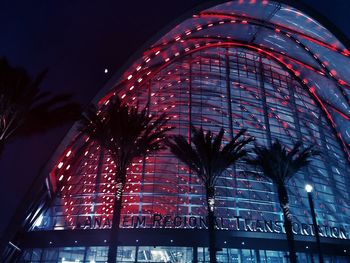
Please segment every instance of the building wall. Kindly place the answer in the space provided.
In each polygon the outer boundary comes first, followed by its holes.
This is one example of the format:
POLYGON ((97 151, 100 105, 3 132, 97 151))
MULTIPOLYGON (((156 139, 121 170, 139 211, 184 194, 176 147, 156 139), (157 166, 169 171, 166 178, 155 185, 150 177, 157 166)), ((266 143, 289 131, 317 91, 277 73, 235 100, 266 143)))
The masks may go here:
MULTIPOLYGON (((248 49, 216 47, 202 50, 181 58, 163 68, 150 80, 135 92, 135 96, 124 99, 131 104, 138 101, 143 106, 150 100, 150 114, 167 113, 176 129, 172 133, 190 135, 190 123, 215 132, 224 127, 226 141, 244 127, 250 135, 254 136, 259 144, 267 145, 277 138, 289 147, 299 140, 308 145, 316 145, 322 154, 314 158, 311 165, 295 176, 288 184, 291 207, 295 223, 312 223, 304 185, 308 182, 314 185, 316 197, 316 211, 320 224, 348 229, 349 215, 349 180, 346 175, 350 173, 346 158, 330 124, 323 115, 318 105, 304 88, 288 73, 272 60, 248 49)), ((99 227, 110 227, 115 187, 113 181, 115 166, 111 157, 92 141, 83 145, 65 168, 65 176, 57 174, 58 193, 55 203, 37 223, 33 229, 67 229, 99 227)), ((198 178, 194 175, 167 150, 141 160, 135 160, 129 170, 123 198, 124 205, 122 216, 144 217, 151 220, 155 214, 174 217, 196 217, 199 223, 200 218, 206 216, 205 202, 203 188, 198 178)), ((252 220, 283 220, 273 185, 260 177, 249 174, 256 169, 240 162, 226 173, 218 180, 215 213, 222 221, 222 228, 238 229, 234 216, 252 220)), ((167 227, 179 227, 190 228, 194 225, 184 223, 180 225, 168 224, 167 227)), ((130 221, 120 227, 132 227, 130 221)), ((153 223, 145 224, 149 227, 154 227, 153 223)))

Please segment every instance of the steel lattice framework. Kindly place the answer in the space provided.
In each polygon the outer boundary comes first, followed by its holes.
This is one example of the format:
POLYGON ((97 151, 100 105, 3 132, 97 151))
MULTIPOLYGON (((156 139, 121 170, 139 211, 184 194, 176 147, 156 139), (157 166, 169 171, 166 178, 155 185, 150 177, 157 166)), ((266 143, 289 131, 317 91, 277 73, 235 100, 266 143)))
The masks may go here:
MULTIPOLYGON (((317 146, 323 154, 315 158, 309 168, 304 170, 289 183, 291 209, 296 221, 311 223, 304 187, 305 182, 312 182, 317 191, 316 208, 319 219, 326 224, 340 223, 349 227, 350 217, 349 175, 350 113, 349 101, 350 93, 350 53, 340 41, 328 30, 306 14, 287 5, 272 1, 239 1, 226 2, 195 13, 161 36, 122 72, 114 77, 95 100, 101 111, 111 106, 111 97, 118 95, 127 103, 144 105, 150 100, 150 114, 168 113, 174 126, 173 134, 190 135, 190 123, 214 131, 225 128, 225 138, 229 139, 241 128, 248 129, 249 134, 256 137, 258 143, 268 145, 276 138, 290 146, 298 140, 317 146)), ((32 230, 49 229, 71 229, 80 228, 86 217, 98 217, 102 224, 111 217, 115 191, 114 178, 115 166, 111 157, 98 145, 82 135, 74 127, 53 158, 54 165, 50 167, 50 177, 46 179, 48 192, 56 195, 52 202, 42 202, 29 214, 27 224, 32 230)), ((130 167, 124 195, 122 215, 150 216, 156 213, 167 215, 200 217, 206 215, 203 189, 198 179, 166 150, 156 155, 135 161, 130 167)), ((247 176, 245 172, 252 168, 240 163, 228 171, 218 182, 215 214, 227 221, 235 215, 255 219, 280 220, 281 213, 273 186, 257 177, 247 176)), ((233 227, 228 222, 227 229, 233 227)))
MULTIPOLYGON (((345 175, 350 173, 345 154, 318 102, 294 76, 269 56, 252 48, 224 43, 207 46, 159 67, 151 77, 127 96, 121 95, 130 104, 136 101, 144 105, 150 100, 152 114, 167 112, 176 129, 174 133, 188 135, 190 131, 190 124, 217 131, 223 126, 226 131, 226 139, 231 138, 240 128, 245 128, 262 144, 269 145, 274 138, 279 138, 284 144, 291 145, 299 140, 318 146, 324 154, 320 157, 314 160, 310 168, 291 181, 290 190, 293 202, 293 213, 300 222, 307 222, 310 218, 308 206, 304 194, 304 185, 306 181, 312 182, 318 190, 318 212, 325 224, 347 222, 349 218, 349 196, 346 190, 349 180, 345 175)), ((85 222, 84 216, 99 217, 102 225, 111 217, 114 194, 114 166, 112 158, 95 143, 87 141, 82 137, 74 154, 70 149, 64 157, 75 156, 67 161, 61 160, 54 172, 60 197, 56 202, 54 217, 48 216, 48 226, 58 229, 75 228, 85 222)), ((159 154, 133 163, 129 171, 124 199, 123 215, 135 215, 152 217, 155 213, 177 216, 205 216, 204 193, 200 182, 166 150, 159 154)), ((244 173, 251 168, 242 163, 234 167, 218 182, 216 215, 228 221, 226 225, 230 228, 229 220, 235 215, 255 219, 280 220, 280 211, 276 195, 271 183, 262 181, 258 178, 249 178, 244 173)), ((101 108, 110 107, 108 99, 101 108)))

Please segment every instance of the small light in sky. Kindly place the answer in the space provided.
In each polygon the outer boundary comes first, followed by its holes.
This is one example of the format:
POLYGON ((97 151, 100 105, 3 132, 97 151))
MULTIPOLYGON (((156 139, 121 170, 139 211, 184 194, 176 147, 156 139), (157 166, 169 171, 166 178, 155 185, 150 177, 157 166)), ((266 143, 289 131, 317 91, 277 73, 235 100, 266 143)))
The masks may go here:
POLYGON ((104 70, 105 75, 106 74, 108 73, 108 69, 106 67, 104 70))

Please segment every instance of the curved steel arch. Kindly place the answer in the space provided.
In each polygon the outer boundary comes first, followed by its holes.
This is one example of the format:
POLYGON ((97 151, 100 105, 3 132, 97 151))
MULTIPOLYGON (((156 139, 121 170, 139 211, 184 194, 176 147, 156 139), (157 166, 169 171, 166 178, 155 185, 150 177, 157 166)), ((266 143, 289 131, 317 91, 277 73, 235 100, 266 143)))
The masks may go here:
MULTIPOLYGON (((343 149, 347 156, 348 161, 350 162, 350 153, 347 145, 341 136, 336 129, 336 125, 332 117, 322 101, 315 92, 314 88, 310 86, 303 80, 300 77, 290 66, 281 59, 277 57, 270 52, 259 46, 254 45, 254 44, 235 41, 230 41, 226 40, 225 42, 213 43, 202 45, 189 50, 187 53, 183 54, 173 57, 167 61, 157 67, 156 70, 144 77, 143 81, 146 82, 150 79, 161 70, 176 60, 195 52, 211 47, 230 46, 244 47, 253 50, 260 52, 264 54, 268 57, 272 59, 284 68, 288 72, 298 81, 301 86, 305 88, 315 100, 324 113, 327 118, 330 122, 335 134, 343 147, 343 149)), ((99 102, 102 104, 109 100, 108 96, 112 96, 116 94, 116 91, 111 94, 106 96, 103 100, 99 102)), ((124 91, 122 97, 123 99, 126 95, 127 91, 124 91)), ((135 89, 134 87, 132 91, 137 89, 136 85, 134 82, 135 89)), ((140 86, 144 85, 142 83, 140 86)))
MULTIPOLYGON (((281 30, 282 26, 272 26, 276 24, 266 22, 258 23, 251 21, 254 18, 244 17, 240 17, 240 20, 235 20, 235 22, 239 23, 257 25, 264 27, 270 30, 276 31, 278 29, 277 33, 281 33, 289 39, 293 40, 296 44, 296 45, 301 47, 304 52, 312 59, 322 68, 324 69, 329 79, 332 79, 336 82, 335 85, 349 104, 350 100, 348 95, 338 85, 338 83, 343 86, 350 87, 350 84, 343 81, 335 77, 328 68, 318 57, 311 49, 302 43, 294 36, 290 35, 290 31, 294 31, 287 28, 285 30, 281 30)), ((163 52, 166 46, 170 46, 180 40, 188 40, 195 39, 190 37, 185 37, 191 33, 198 31, 194 26, 192 30, 187 30, 181 34, 180 34, 172 41, 157 45, 152 47, 153 53, 150 51, 151 54, 145 54, 147 57, 146 61, 155 57, 157 52, 163 52)), ((213 27, 222 25, 220 20, 216 22, 207 24, 200 26, 200 30, 207 29, 208 25, 212 25, 209 27, 213 27)), ((230 15, 226 14, 223 16, 233 18, 239 17, 236 15, 230 15)), ((149 62, 144 62, 139 65, 140 68, 144 66, 149 62)), ((129 76, 138 74, 134 69, 134 72, 129 76)), ((344 55, 342 52, 341 54, 347 57, 350 55, 348 54, 344 55)), ((230 23, 230 20, 223 22, 230 23)), ((299 32, 295 32, 296 34, 300 34, 299 32)), ((212 39, 209 36, 208 39, 212 39)), ((331 47, 326 47, 331 49, 331 47)), ((144 78, 146 74, 142 77, 144 78)))
MULTIPOLYGON (((166 52, 166 46, 170 46, 178 41, 184 40, 188 41, 191 39, 184 37, 189 33, 195 29, 180 32, 175 39, 159 45, 153 45, 150 49, 146 50, 143 56, 144 60, 139 63, 135 65, 134 70, 130 72, 123 78, 120 79, 121 82, 116 86, 115 85, 109 95, 104 96, 99 102, 100 105, 105 102, 109 96, 118 91, 118 87, 122 87, 125 83, 127 85, 129 89, 133 89, 139 84, 136 82, 131 85, 127 84, 126 83, 130 80, 129 77, 138 76, 137 78, 139 82, 147 78, 146 76, 151 73, 148 70, 151 68, 147 68, 147 74, 143 69, 144 65, 146 67, 148 62, 156 57, 158 52, 166 52), (145 72, 142 77, 141 72, 145 72), (140 67, 142 69, 138 72, 140 67)), ((288 32, 281 31, 280 28, 278 33, 283 33, 283 35, 294 41, 297 46, 299 46, 320 66, 322 70, 325 70, 327 78, 333 80, 336 88, 344 98, 349 106, 349 97, 342 88, 350 85, 343 80, 336 78, 335 74, 332 74, 325 64, 318 58, 314 52, 300 42, 297 38, 293 37, 290 33, 291 29, 287 28, 288 32)), ((267 25, 268 21, 258 25, 263 26, 272 30, 274 24, 267 25)), ((335 107, 336 110, 341 113, 342 112, 342 116, 346 116, 347 120, 349 119, 349 115, 345 113, 335 107)), ((218 21, 210 25, 215 26, 219 25, 222 21, 218 21)), ((239 22, 249 23, 249 18, 244 19, 239 22)), ((170 54, 165 60, 165 62, 170 61, 170 54)), ((342 56, 347 56, 350 54, 342 52, 342 56)), ((332 50, 334 49, 330 46, 326 46, 332 50)), ((350 147, 345 143, 343 144, 347 147, 350 147)), ((225 17, 230 16, 226 14, 225 17)), ((122 96, 126 96, 123 93, 122 96)), ((332 125, 335 125, 334 121, 332 125)), ((300 32, 295 32, 298 34, 300 32)), ((175 56, 180 54, 175 54, 175 56)), ((203 25, 200 27, 204 27, 203 25)), ((341 50, 337 50, 338 52, 341 50)))
MULTIPOLYGON (((119 80, 122 75, 138 58, 142 57, 144 53, 148 50, 150 46, 160 39, 167 33, 177 26, 177 25, 196 14, 206 9, 225 3, 232 2, 227 0, 215 0, 211 1, 208 1, 190 10, 178 18, 172 21, 161 29, 153 36, 141 46, 139 50, 135 52, 135 54, 129 58, 127 62, 118 70, 97 94, 92 101, 96 103, 111 89, 115 86, 115 83, 119 80)), ((326 28, 330 32, 339 39, 344 46, 350 51, 350 39, 341 31, 328 19, 324 16, 312 8, 298 1, 290 0, 275 0, 271 2, 282 3, 295 8, 299 10, 313 18, 326 28)))
MULTIPOLYGON (((177 19, 165 27, 145 44, 134 56, 130 58, 128 62, 118 71, 92 101, 98 102, 100 106, 108 100, 108 97, 119 92, 121 87, 126 85, 128 89, 134 89, 138 83, 133 84, 135 85, 126 84, 128 81, 127 76, 122 77, 123 73, 125 74, 126 69, 131 67, 137 58, 142 57, 147 57, 143 62, 138 65, 142 67, 147 64, 147 59, 154 58, 159 50, 157 50, 157 45, 153 46, 151 45, 160 39, 177 25, 190 18, 196 15, 206 14, 204 10, 224 3, 233 2, 231 1, 224 1, 220 0, 218 1, 212 1, 203 4, 183 15, 181 18, 177 19), (119 84, 115 85, 119 80, 119 84)), ((313 20, 316 17, 327 30, 341 40, 346 47, 350 47, 350 41, 327 19, 310 8, 309 8, 304 5, 294 1, 284 0, 271 1, 271 2, 282 3, 302 11, 306 14, 311 13, 313 20)), ((327 77, 332 78, 335 82, 340 83, 345 86, 350 87, 350 84, 338 79, 333 75, 329 75, 330 71, 316 56, 311 51, 306 49, 300 42, 296 42, 297 39, 294 39, 295 43, 300 46, 320 65, 322 69, 326 70, 327 77)), ((252 19, 252 22, 261 23, 259 25, 272 30, 275 24, 265 21, 253 18, 245 17, 246 20, 252 19)), ((332 127, 336 129, 336 126, 327 109, 319 98, 316 100, 322 105, 322 109, 330 120, 332 124, 332 127)), ((344 149, 347 153, 349 159, 349 146, 341 139, 344 149)), ((286 32, 281 31, 286 35, 294 31, 289 28, 285 28, 286 32)), ((347 102, 349 103, 349 99, 342 89, 341 91, 342 95, 347 98, 347 102)), ((142 79, 147 79, 143 76, 148 76, 149 72, 144 72, 142 79)), ((174 40, 165 44, 170 45, 178 41, 174 40)), ((350 53, 340 52, 344 56, 349 56, 350 53)), ((306 84, 305 81, 301 80, 303 85, 306 84)), ((338 138, 340 136, 339 132, 336 132, 338 138)), ((325 44, 328 48, 332 49, 332 47, 325 44)), ((224 14, 226 18, 230 14, 224 14)), ((236 16, 243 20, 243 17, 236 16)), ((186 31, 182 35, 186 36, 186 31)), ((287 64, 288 72, 290 68, 287 64)), ((300 34, 300 32, 296 32, 295 33, 300 34)), ((336 50, 339 52, 342 50, 336 50)), ((338 89, 340 87, 336 85, 338 89)))

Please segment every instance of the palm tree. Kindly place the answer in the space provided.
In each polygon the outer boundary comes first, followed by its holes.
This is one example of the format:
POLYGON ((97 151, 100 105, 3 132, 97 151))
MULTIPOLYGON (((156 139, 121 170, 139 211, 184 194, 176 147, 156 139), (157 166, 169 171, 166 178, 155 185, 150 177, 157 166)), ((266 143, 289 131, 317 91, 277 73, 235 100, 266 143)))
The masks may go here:
POLYGON ((198 129, 191 125, 191 130, 192 134, 190 144, 185 137, 181 135, 175 136, 170 140, 168 140, 167 144, 174 155, 194 172, 202 182, 205 188, 208 216, 209 250, 211 263, 216 263, 216 257, 215 226, 214 208, 215 200, 215 187, 217 179, 221 176, 226 169, 233 165, 236 161, 245 156, 247 152, 244 148, 245 145, 254 140, 253 137, 244 138, 245 130, 241 130, 234 138, 225 145, 223 145, 224 128, 221 128, 219 134, 215 135, 210 131, 205 132, 202 128, 198 129))
POLYGON ((53 96, 48 92, 44 92, 40 91, 39 87, 47 72, 40 73, 35 79, 31 78, 24 69, 12 67, 5 58, 0 58, 0 157, 7 142, 19 136, 28 135, 45 131, 50 128, 62 125, 69 121, 73 120, 79 117, 80 112, 80 108, 78 104, 70 101, 71 95, 65 94, 53 96))
POLYGON ((129 106, 123 103, 119 97, 115 97, 111 102, 109 107, 104 111, 99 111, 92 105, 81 120, 81 131, 88 135, 91 139, 96 141, 110 153, 116 165, 115 177, 116 191, 114 203, 111 234, 109 245, 108 258, 108 262, 112 263, 116 262, 118 235, 122 205, 122 195, 126 181, 127 169, 136 158, 142 157, 163 149, 165 145, 166 133, 173 128, 166 124, 169 118, 164 114, 157 117, 149 115, 147 106, 140 111, 138 105, 134 107, 129 106))
POLYGON ((286 231, 289 253, 290 263, 297 263, 292 226, 292 216, 289 209, 289 199, 286 185, 291 178, 302 168, 307 166, 310 162, 310 158, 314 155, 319 154, 314 149, 313 145, 303 149, 303 142, 297 142, 289 152, 277 139, 270 147, 260 146, 256 145, 253 150, 256 156, 254 158, 246 160, 249 163, 255 165, 262 171, 262 177, 271 182, 276 186, 280 205, 284 216, 285 231, 286 231))

